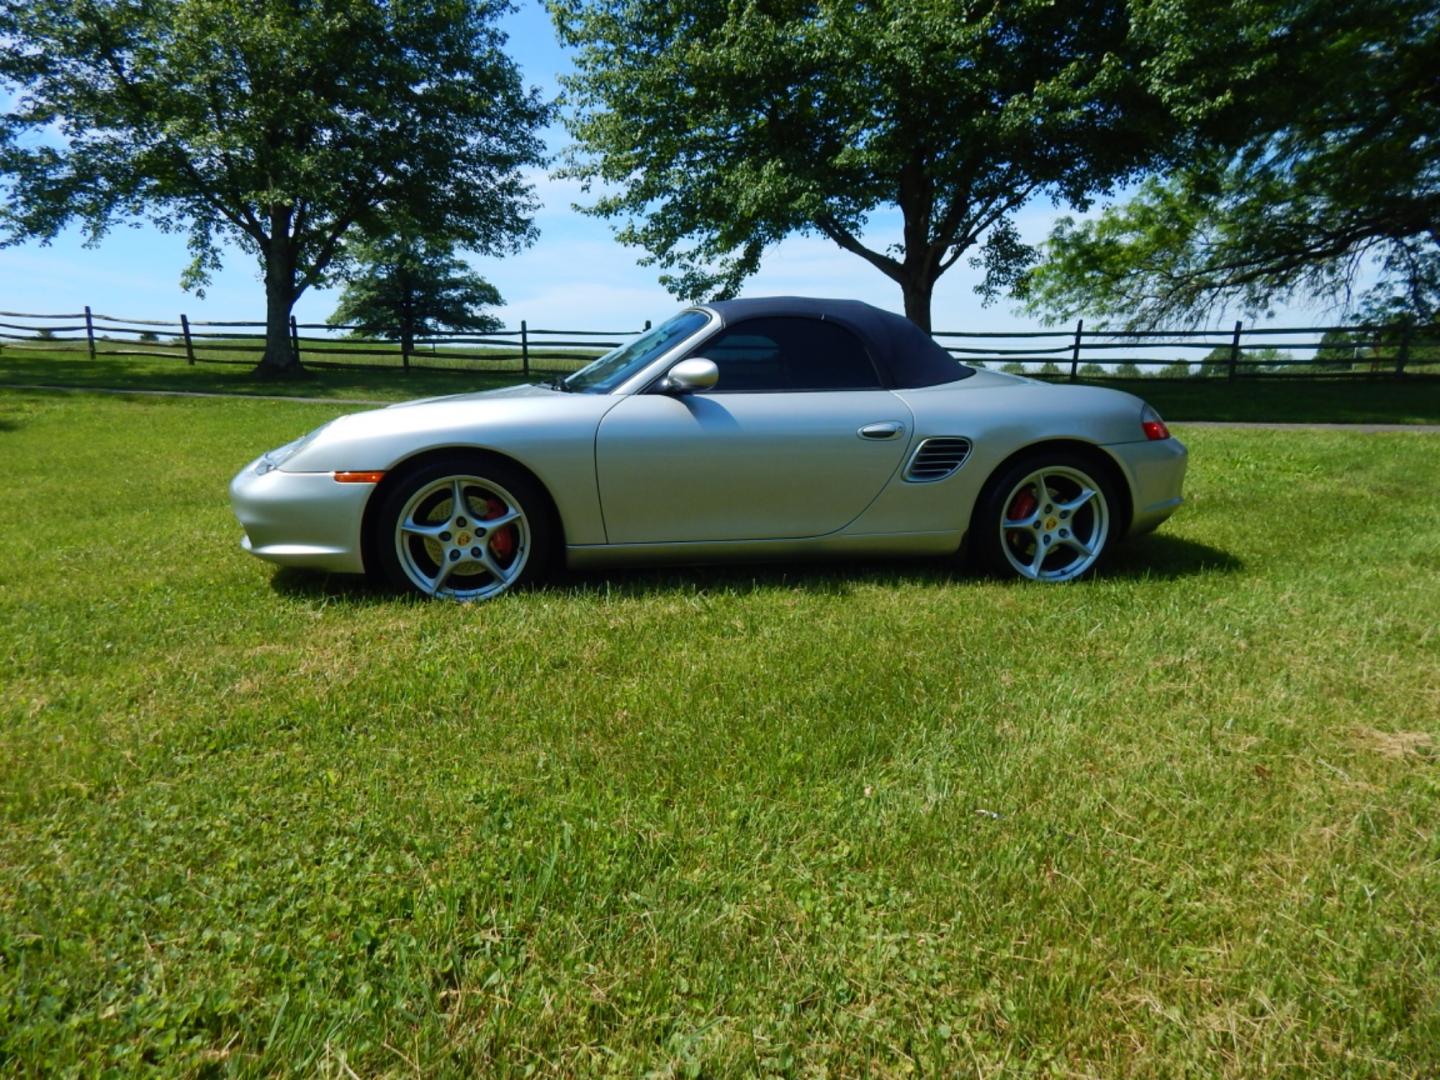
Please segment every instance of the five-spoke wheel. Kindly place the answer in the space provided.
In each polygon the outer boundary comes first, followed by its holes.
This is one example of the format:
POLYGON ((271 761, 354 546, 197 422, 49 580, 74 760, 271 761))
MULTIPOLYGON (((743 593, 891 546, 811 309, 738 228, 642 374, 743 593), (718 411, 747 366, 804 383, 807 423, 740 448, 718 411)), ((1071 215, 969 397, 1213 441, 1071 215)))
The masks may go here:
POLYGON ((502 462, 457 459, 430 464, 405 477, 387 493, 378 518, 374 548, 384 573, 395 584, 427 595, 468 601, 492 598, 528 578, 539 568, 548 538, 545 504, 527 476, 502 462))
POLYGON ((1038 581, 1059 582, 1075 580, 1096 567, 1112 539, 1112 507, 1115 503, 1107 475, 1085 459, 1056 451, 1028 456, 1011 464, 993 479, 977 508, 974 536, 977 552, 989 569, 1038 581))

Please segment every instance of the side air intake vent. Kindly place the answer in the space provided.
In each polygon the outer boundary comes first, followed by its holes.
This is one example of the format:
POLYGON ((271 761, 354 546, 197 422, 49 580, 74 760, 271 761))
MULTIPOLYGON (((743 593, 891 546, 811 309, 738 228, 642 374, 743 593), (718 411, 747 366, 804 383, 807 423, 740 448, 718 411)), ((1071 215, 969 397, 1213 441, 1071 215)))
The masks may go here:
POLYGON ((915 449, 903 477, 910 482, 932 482, 942 480, 950 476, 962 466, 970 454, 971 444, 969 439, 957 437, 927 438, 915 449))

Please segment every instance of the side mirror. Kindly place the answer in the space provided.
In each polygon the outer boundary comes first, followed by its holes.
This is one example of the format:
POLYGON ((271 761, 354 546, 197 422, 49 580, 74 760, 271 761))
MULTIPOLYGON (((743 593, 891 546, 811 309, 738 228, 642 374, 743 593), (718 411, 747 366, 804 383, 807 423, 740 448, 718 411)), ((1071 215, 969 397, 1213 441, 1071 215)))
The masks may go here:
POLYGON ((659 386, 664 392, 678 394, 709 389, 715 386, 720 378, 718 368, 713 361, 700 357, 692 357, 679 362, 672 367, 659 386))

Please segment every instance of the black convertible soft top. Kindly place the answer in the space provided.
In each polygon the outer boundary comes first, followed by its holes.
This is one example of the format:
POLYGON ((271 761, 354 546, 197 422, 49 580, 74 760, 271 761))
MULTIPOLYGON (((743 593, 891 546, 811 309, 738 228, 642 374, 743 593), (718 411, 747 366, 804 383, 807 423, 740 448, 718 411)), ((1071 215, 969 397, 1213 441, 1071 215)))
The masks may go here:
POLYGON ((916 388, 957 381, 973 375, 975 370, 959 363, 926 333, 908 319, 860 301, 794 297, 757 297, 707 303, 701 306, 716 313, 727 327, 751 318, 784 316, 813 318, 837 323, 857 334, 864 342, 890 388, 916 388))

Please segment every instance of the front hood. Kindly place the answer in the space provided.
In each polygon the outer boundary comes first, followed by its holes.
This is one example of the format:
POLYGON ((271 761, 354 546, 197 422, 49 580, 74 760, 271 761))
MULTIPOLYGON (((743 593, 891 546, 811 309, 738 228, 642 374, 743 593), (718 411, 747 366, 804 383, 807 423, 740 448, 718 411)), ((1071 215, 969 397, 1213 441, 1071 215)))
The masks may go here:
POLYGON ((522 384, 497 389, 431 397, 407 401, 388 406, 387 409, 397 410, 430 405, 440 402, 459 402, 552 396, 563 393, 550 387, 533 384, 522 384))
POLYGON ((529 384, 486 391, 442 396, 344 415, 327 425, 281 466, 287 472, 386 470, 405 458, 429 449, 449 447, 490 449, 514 455, 521 448, 539 443, 558 444, 576 440, 582 445, 591 445, 600 418, 621 399, 615 396, 564 392, 529 384))

